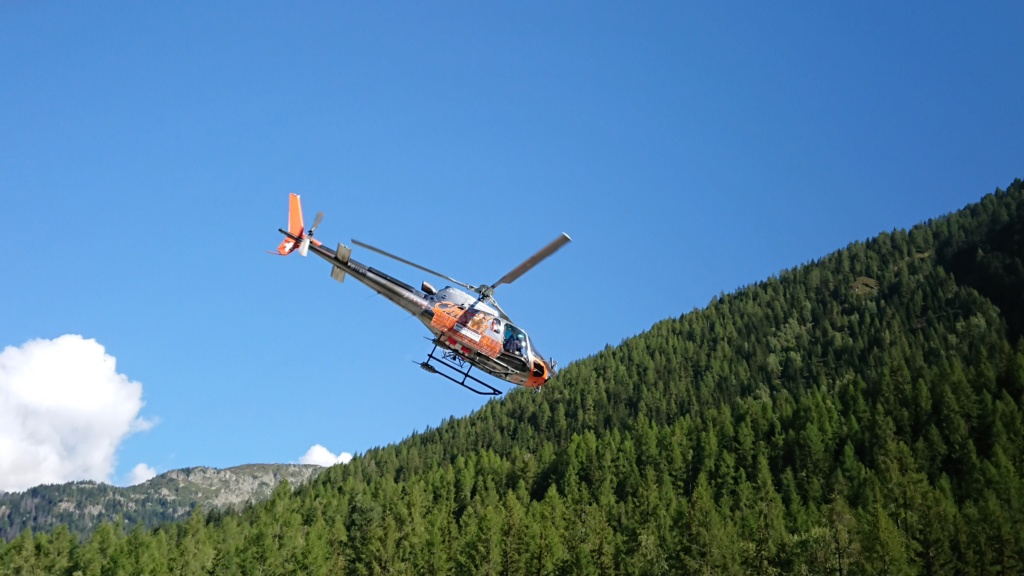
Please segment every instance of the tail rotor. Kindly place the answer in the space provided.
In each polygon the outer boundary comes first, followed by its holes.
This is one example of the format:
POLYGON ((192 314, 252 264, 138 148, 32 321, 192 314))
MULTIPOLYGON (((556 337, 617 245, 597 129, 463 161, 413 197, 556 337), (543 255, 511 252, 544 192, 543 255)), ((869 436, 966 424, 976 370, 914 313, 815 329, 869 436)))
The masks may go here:
POLYGON ((313 237, 315 231, 321 222, 323 217, 323 212, 318 212, 311 228, 304 234, 299 249, 300 256, 306 257, 308 253, 308 249, 313 237))

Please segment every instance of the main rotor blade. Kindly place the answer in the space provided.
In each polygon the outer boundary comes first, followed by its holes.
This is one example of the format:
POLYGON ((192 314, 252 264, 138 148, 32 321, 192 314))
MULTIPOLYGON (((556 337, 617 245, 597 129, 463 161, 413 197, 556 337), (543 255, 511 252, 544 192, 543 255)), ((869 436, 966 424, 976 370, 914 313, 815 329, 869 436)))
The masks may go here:
POLYGON ((502 284, 510 284, 566 244, 572 240, 567 234, 563 233, 558 237, 547 245, 492 285, 492 288, 502 284))
POLYGON ((353 244, 370 250, 398 261, 415 268, 433 275, 447 280, 453 283, 466 288, 472 291, 478 291, 478 287, 461 282, 450 277, 395 255, 383 250, 357 240, 353 239, 353 244))

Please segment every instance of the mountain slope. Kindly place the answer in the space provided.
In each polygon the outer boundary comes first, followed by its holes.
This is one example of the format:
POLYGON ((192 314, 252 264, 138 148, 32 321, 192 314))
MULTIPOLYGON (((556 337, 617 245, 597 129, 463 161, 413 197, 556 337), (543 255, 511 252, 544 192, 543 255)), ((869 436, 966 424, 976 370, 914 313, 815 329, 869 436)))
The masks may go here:
POLYGON ((21 536, 0 551, 0 566, 64 566, 70 569, 157 573, 552 574, 770 574, 787 573, 894 574, 1009 574, 1024 568, 1024 342, 1021 338, 1024 183, 1018 181, 962 211, 904 231, 885 233, 736 292, 568 367, 538 395, 518 389, 472 414, 330 469, 296 492, 280 486, 268 501, 238 514, 221 514, 125 535, 106 524, 82 545, 69 545, 64 532, 21 536))
POLYGON ((303 484, 324 469, 317 465, 248 465, 225 469, 198 467, 169 471, 136 486, 122 487, 87 481, 39 486, 23 492, 0 494, 0 539, 10 540, 23 530, 49 531, 59 524, 67 525, 73 533, 85 534, 102 521, 116 521, 119 517, 129 526, 137 524, 152 526, 185 518, 197 506, 207 510, 236 507, 266 499, 282 480, 287 480, 293 485, 303 484))

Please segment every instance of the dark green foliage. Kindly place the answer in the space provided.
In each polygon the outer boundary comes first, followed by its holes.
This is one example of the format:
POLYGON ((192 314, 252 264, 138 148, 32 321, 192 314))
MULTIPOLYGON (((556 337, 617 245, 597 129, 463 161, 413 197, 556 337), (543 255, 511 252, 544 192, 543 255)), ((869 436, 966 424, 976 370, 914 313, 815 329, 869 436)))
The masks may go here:
POLYGON ((281 487, 270 500, 237 514, 194 515, 187 523, 128 533, 108 523, 79 545, 62 532, 37 536, 27 532, 0 548, 0 574, 47 570, 53 573, 370 574, 1018 574, 1024 567, 1024 346, 1022 339, 1024 184, 1019 181, 963 211, 909 230, 887 233, 712 302, 708 308, 655 324, 650 331, 570 366, 539 395, 520 388, 476 412, 326 471, 311 484, 296 491, 281 487))
POLYGON ((0 540, 10 540, 26 529, 37 531, 63 525, 76 534, 84 534, 102 520, 110 521, 120 518, 131 524, 136 523, 154 525, 178 518, 182 511, 169 498, 132 498, 124 494, 127 490, 100 483, 84 481, 57 485, 43 485, 32 488, 22 493, 0 493, 0 540), (89 514, 81 511, 90 510, 89 514))

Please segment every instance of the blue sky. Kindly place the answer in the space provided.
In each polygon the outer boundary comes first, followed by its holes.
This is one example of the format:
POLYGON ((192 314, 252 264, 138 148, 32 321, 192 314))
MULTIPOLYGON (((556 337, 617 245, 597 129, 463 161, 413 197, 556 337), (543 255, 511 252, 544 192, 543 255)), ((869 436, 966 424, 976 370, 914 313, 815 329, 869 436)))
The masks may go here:
MULTIPOLYGON (((312 445, 355 454, 474 410, 485 401, 415 367, 429 349, 424 327, 357 282, 335 283, 322 260, 269 257, 285 224, 288 192, 300 192, 307 214, 326 212, 317 236, 329 244, 357 237, 469 283, 491 283, 564 230, 575 241, 496 296, 545 353, 567 364, 736 289, 868 237, 953 211, 1024 174, 1024 54, 1018 30, 1024 11, 1020 2, 956 3, 624 3, 599 2, 433 3, 222 2, 78 3, 5 2, 0 5, 0 219, 8 247, 0 257, 0 349, 72 334, 95 340, 116 360, 116 372, 142 387, 141 425, 117 440, 116 465, 107 480, 123 484, 139 462, 158 472, 188 466, 297 461, 312 445)), ((354 257, 418 286, 424 274, 356 248, 354 257)))

